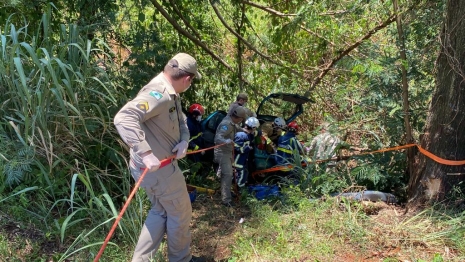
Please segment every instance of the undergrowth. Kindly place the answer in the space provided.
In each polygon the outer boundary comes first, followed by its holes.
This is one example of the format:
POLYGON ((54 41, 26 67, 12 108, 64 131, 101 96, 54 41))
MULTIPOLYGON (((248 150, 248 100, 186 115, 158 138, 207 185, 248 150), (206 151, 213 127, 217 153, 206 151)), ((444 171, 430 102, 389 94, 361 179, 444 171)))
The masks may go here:
MULTIPOLYGON (((399 207, 382 203, 358 202, 329 197, 318 199, 310 199, 296 186, 282 191, 282 196, 260 201, 249 195, 244 197, 238 208, 229 210, 220 204, 219 194, 209 195, 199 194, 193 205, 192 238, 192 249, 194 254, 206 256, 210 262, 219 260, 232 261, 360 261, 366 259, 376 259, 383 261, 463 261, 465 257, 464 212, 437 205, 419 212, 407 212, 399 207)), ((9 215, 19 200, 40 195, 40 190, 24 191, 2 202, 0 230, 0 261, 35 261, 39 259, 50 261, 89 261, 95 257, 119 209, 105 194, 93 195, 92 191, 99 185, 87 186, 70 190, 70 198, 58 201, 68 203, 69 211, 67 216, 59 218, 36 211, 36 221, 43 215, 43 226, 30 219, 34 205, 23 201, 21 217, 19 209, 14 217, 9 215)), ((144 217, 150 205, 140 189, 105 251, 101 261, 129 261, 144 217)), ((166 261, 167 249, 164 241, 155 261, 166 261)), ((79 180, 86 180, 87 174, 72 177, 72 186, 79 180)))

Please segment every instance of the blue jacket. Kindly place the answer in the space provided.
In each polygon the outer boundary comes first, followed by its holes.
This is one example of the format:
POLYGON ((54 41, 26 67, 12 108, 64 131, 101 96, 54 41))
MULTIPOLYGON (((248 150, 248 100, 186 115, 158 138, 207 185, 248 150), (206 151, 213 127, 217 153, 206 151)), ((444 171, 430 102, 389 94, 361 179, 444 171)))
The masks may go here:
POLYGON ((283 136, 279 137, 278 141, 276 161, 278 165, 285 165, 290 163, 294 163, 294 153, 302 154, 303 153, 303 149, 301 143, 296 139, 295 134, 294 132, 286 132, 283 136))
POLYGON ((196 150, 203 147, 202 135, 201 130, 201 126, 200 122, 196 120, 193 116, 189 115, 187 118, 187 125, 189 130, 190 136, 189 144, 188 145, 188 149, 192 150, 196 150))
POLYGON ((240 169, 247 168, 246 164, 248 158, 249 152, 252 148, 252 147, 254 136, 253 134, 247 134, 246 132, 242 131, 237 133, 236 134, 234 140, 234 164, 233 164, 235 167, 240 169))

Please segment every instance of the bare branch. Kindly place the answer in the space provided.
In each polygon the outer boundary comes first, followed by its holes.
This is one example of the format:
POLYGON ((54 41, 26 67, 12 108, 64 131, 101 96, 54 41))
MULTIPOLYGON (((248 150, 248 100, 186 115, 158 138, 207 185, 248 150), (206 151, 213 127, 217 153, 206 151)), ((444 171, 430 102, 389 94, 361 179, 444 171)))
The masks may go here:
POLYGON ((151 1, 154 6, 167 20, 178 32, 185 36, 193 42, 200 47, 207 53, 216 60, 222 64, 228 69, 233 72, 235 72, 234 71, 231 66, 219 57, 202 42, 184 29, 176 22, 158 2, 157 0, 151 0, 151 1))
POLYGON ((217 2, 213 3, 213 0, 210 0, 210 3, 214 11, 221 22, 228 30, 245 44, 248 48, 252 50, 257 54, 268 61, 276 65, 278 65, 288 69, 294 74, 299 75, 297 76, 303 77, 303 75, 293 69, 286 66, 282 63, 271 58, 270 56, 263 53, 258 50, 250 43, 228 25, 220 13, 217 7, 216 8, 216 3, 217 2))
POLYGON ((273 9, 256 3, 248 1, 242 1, 242 3, 252 6, 256 7, 257 8, 280 17, 294 17, 298 15, 296 14, 288 14, 282 13, 278 11, 273 9))
POLYGON ((320 13, 320 15, 325 16, 331 16, 344 14, 350 12, 349 10, 338 10, 334 11, 331 11, 323 13, 320 13))
POLYGON ((184 23, 194 34, 199 40, 202 40, 202 38, 201 36, 193 26, 187 21, 178 8, 175 2, 176 1, 170 0, 168 1, 170 2, 172 7, 175 12, 181 19, 184 23))
MULTIPOLYGON (((267 12, 271 14, 282 18, 286 18, 290 20, 292 16, 293 17, 297 16, 297 14, 285 14, 283 13, 268 7, 252 2, 244 0, 242 3, 252 6, 267 12)), ((335 43, 334 43, 315 32, 312 31, 301 24, 299 24, 299 27, 306 32, 319 38, 329 43, 333 46, 335 46, 335 43)))
POLYGON ((311 91, 319 84, 322 79, 333 67, 337 62, 347 55, 353 50, 362 44, 362 42, 370 37, 396 20, 396 15, 393 14, 386 20, 372 29, 365 35, 346 49, 344 51, 340 52, 338 56, 330 61, 324 68, 311 84, 310 88, 306 91, 305 96, 309 96, 311 91))

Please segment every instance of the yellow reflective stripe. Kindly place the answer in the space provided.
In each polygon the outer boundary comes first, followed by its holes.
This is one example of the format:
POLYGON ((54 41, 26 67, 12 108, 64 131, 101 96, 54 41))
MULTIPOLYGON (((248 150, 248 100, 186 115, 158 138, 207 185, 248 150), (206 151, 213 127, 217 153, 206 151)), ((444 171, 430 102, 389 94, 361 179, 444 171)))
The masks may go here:
POLYGON ((196 139, 202 135, 202 132, 199 132, 197 135, 190 138, 189 142, 195 139, 196 139))
POLYGON ((244 153, 244 151, 247 145, 247 147, 248 147, 250 143, 251 142, 247 141, 245 142, 244 142, 242 147, 240 147, 241 154, 242 153, 244 153))
POLYGON ((190 152, 198 150, 200 148, 197 144, 194 148, 195 149, 188 149, 187 152, 190 152))
POLYGON ((243 165, 238 164, 237 162, 239 159, 240 155, 236 155, 233 165, 235 167, 239 168, 243 168, 243 165))
POLYGON ((293 151, 291 150, 280 147, 281 148, 279 148, 276 150, 281 151, 289 154, 293 154, 293 151))
POLYGON ((266 145, 268 145, 273 146, 274 144, 269 137, 266 136, 265 139, 266 137, 266 145))

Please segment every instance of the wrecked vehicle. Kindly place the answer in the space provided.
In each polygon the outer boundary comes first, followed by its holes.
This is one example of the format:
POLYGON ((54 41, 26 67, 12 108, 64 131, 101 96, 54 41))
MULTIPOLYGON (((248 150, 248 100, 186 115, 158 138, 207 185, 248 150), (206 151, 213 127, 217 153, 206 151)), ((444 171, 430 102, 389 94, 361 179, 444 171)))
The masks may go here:
MULTIPOLYGON (((310 102, 315 102, 309 98, 297 94, 285 93, 272 93, 262 100, 256 112, 260 125, 260 131, 264 134, 269 135, 272 130, 272 124, 275 119, 279 117, 283 118, 287 124, 294 120, 304 112, 304 104, 310 102)), ((201 123, 202 131, 203 147, 206 148, 214 146, 214 139, 217 127, 227 114, 227 112, 223 110, 217 110, 206 117, 201 123)), ((266 140, 262 135, 261 140, 261 144, 256 145, 254 152, 249 159, 249 172, 253 172, 255 170, 261 170, 269 168, 275 165, 274 157, 270 157, 270 152, 267 152, 265 148, 266 140)), ((208 150, 205 154, 203 158, 205 162, 213 162, 213 150, 208 150)))

